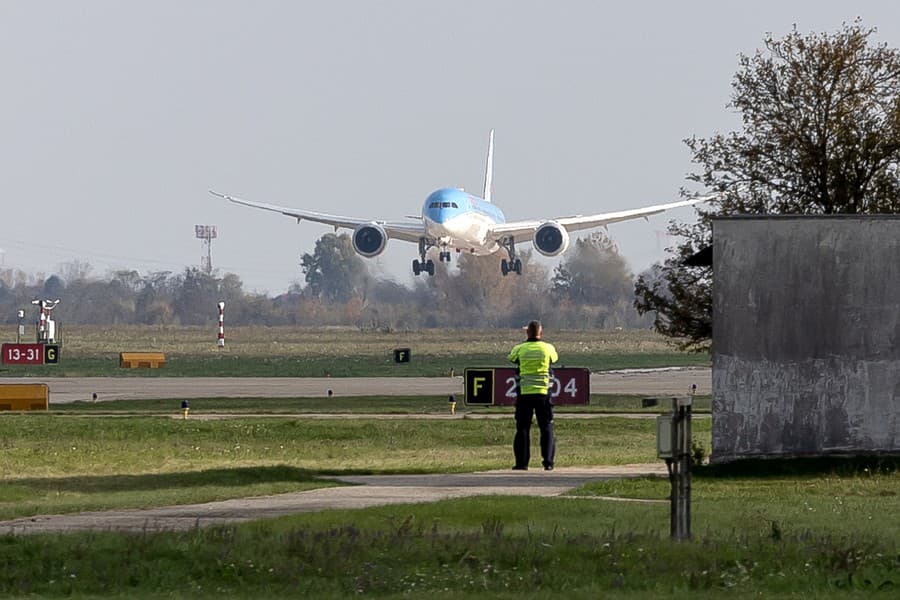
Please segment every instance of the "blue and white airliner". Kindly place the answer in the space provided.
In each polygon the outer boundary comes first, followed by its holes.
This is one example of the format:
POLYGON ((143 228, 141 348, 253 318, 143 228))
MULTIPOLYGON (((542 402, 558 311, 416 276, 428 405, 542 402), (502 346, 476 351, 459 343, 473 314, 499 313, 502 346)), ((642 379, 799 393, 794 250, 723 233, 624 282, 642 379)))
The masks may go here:
POLYGON ((490 134, 484 183, 483 197, 477 197, 457 188, 440 188, 425 198, 420 217, 407 217, 408 221, 387 221, 341 216, 244 200, 210 190, 212 194, 238 204, 280 213, 300 221, 306 220, 352 230, 352 244, 357 253, 368 258, 377 256, 383 252, 389 239, 418 243, 419 258, 412 261, 412 273, 434 275, 435 264, 426 255, 431 248, 439 248, 439 261, 450 261, 452 252, 483 256, 504 250, 508 256, 501 261, 501 272, 503 276, 513 272, 521 275, 522 263, 516 256, 516 244, 531 240, 536 251, 545 256, 556 256, 564 252, 569 244, 569 232, 594 228, 617 222, 650 216, 667 210, 703 202, 714 196, 705 196, 664 204, 614 212, 534 220, 507 222, 501 209, 492 202, 493 129, 490 134))

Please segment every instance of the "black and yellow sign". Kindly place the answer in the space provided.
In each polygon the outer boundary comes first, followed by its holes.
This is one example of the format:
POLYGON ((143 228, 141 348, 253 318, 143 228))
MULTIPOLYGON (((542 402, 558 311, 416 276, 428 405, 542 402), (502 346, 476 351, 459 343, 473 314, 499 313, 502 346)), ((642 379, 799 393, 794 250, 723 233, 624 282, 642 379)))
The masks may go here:
POLYGON ((58 364, 59 360, 59 346, 54 344, 48 344, 44 346, 44 364, 58 364))
POLYGON ((406 363, 410 362, 411 354, 410 348, 399 348, 394 350, 394 361, 397 363, 406 363))
POLYGON ((466 368, 464 373, 465 387, 465 401, 467 405, 494 405, 494 385, 495 369, 470 369, 466 368))

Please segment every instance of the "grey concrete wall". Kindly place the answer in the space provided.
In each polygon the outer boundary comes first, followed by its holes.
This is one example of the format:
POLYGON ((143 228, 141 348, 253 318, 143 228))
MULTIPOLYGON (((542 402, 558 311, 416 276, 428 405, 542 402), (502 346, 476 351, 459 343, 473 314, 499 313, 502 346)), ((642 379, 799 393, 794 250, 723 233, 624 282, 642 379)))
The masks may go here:
POLYGON ((719 462, 754 456, 796 456, 832 453, 900 453, 900 219, 892 216, 842 217, 739 217, 714 220, 713 424, 712 459, 719 462))

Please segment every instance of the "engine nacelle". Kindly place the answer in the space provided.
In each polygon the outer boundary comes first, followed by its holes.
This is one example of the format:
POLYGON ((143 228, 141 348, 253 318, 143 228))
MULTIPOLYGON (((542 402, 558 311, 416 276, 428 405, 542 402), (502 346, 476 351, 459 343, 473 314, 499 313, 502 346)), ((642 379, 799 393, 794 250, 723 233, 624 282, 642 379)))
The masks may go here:
POLYGON ((551 257, 556 256, 564 252, 568 248, 569 242, 569 238, 567 230, 559 224, 553 221, 547 221, 539 226, 535 232, 533 238, 533 244, 535 249, 542 255, 551 257))
POLYGON ((383 252, 387 244, 388 237, 384 229, 378 223, 372 222, 357 226, 352 235, 352 243, 355 251, 359 254, 367 258, 375 257, 383 252))

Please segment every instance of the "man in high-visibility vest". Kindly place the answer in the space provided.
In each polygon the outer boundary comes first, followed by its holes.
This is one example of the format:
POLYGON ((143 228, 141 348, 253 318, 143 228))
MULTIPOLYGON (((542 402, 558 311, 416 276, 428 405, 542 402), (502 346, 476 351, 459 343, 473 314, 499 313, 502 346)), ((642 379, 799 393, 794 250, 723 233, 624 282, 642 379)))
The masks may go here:
POLYGON ((554 465, 555 443, 553 432, 553 416, 550 389, 551 382, 550 365, 558 360, 557 352, 553 345, 542 341, 542 327, 540 321, 530 321, 527 327, 528 340, 517 345, 509 353, 508 360, 518 364, 519 375, 518 394, 515 409, 516 431, 514 443, 515 464, 513 470, 527 470, 530 459, 530 430, 533 414, 536 414, 540 433, 542 463, 545 470, 552 470, 554 465))

